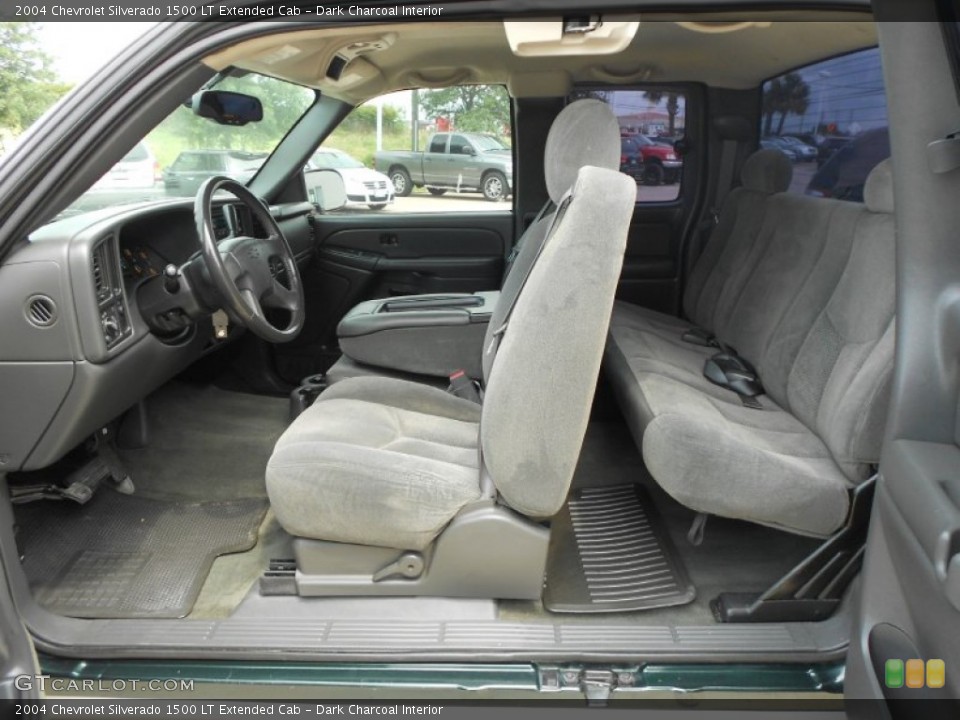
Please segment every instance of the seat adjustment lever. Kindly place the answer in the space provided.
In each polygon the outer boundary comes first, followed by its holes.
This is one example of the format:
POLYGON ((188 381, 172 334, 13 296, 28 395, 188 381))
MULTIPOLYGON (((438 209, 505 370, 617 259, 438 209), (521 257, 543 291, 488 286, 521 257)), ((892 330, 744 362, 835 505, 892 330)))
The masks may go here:
POLYGON ((408 551, 403 553, 394 561, 376 572, 372 578, 374 582, 378 582, 392 578, 416 579, 420 577, 423 572, 425 565, 423 557, 419 552, 408 551))

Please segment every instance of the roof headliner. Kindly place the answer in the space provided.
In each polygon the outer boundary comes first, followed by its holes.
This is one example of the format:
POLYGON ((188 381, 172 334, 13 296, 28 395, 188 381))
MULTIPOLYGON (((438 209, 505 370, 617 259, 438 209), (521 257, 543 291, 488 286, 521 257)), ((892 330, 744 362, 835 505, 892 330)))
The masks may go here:
POLYGON ((701 82, 711 86, 739 89, 755 88, 764 79, 817 60, 870 46, 877 43, 876 28, 869 14, 850 12, 780 12, 757 13, 754 21, 772 24, 719 34, 700 33, 678 25, 676 21, 724 21, 724 14, 689 16, 643 15, 637 34, 626 51, 612 55, 581 55, 561 57, 516 57, 510 50, 502 22, 442 22, 396 23, 348 27, 322 27, 279 33, 244 41, 205 58, 206 64, 218 70, 233 66, 318 88, 324 93, 355 104, 390 91, 416 87, 433 87, 469 83, 506 83, 514 96, 563 95, 571 83, 701 82), (333 55, 352 42, 375 39, 384 40, 389 46, 350 62, 339 84, 324 77, 333 55))

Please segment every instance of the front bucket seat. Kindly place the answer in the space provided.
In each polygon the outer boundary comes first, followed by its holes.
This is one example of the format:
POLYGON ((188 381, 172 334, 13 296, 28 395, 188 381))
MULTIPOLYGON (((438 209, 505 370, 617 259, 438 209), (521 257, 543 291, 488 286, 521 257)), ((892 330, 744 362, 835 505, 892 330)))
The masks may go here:
POLYGON ((636 195, 635 182, 619 172, 619 125, 608 105, 594 99, 573 102, 558 118, 562 131, 550 135, 547 186, 558 209, 537 256, 521 279, 515 277, 490 324, 484 344, 485 391, 481 405, 429 386, 391 378, 353 378, 336 384, 294 422, 277 443, 266 472, 267 491, 279 524, 295 538, 297 592, 301 595, 366 594, 536 598, 540 595, 549 531, 541 522, 555 514, 565 501, 585 433, 636 195), (570 149, 570 136, 592 137, 589 161, 570 149))

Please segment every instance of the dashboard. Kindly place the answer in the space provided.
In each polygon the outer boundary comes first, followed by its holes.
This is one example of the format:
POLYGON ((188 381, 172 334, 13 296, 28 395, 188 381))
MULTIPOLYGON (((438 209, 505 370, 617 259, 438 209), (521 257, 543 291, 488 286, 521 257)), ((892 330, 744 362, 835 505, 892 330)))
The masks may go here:
MULTIPOLYGON (((201 250, 190 199, 104 209, 68 218, 38 229, 0 265, 0 285, 6 302, 0 303, 0 397, 18 420, 0 439, 0 459, 4 470, 31 470, 48 466, 206 354, 225 346, 214 336, 212 323, 202 315, 178 334, 166 336, 151 329, 141 312, 142 295, 170 263, 181 266, 201 250)), ((294 203, 270 208, 300 262, 312 256, 314 239, 309 218, 314 206, 307 203, 294 203)), ((228 202, 215 204, 212 221, 217 239, 262 233, 245 208, 228 202)), ((242 333, 232 331, 227 343, 242 333)))
MULTIPOLYGON (((181 265, 200 249, 192 210, 179 209, 164 214, 161 218, 149 217, 135 219, 122 227, 119 236, 119 261, 123 278, 129 283, 135 284, 139 281, 160 275, 167 264, 181 265)), ((234 236, 255 234, 261 229, 255 226, 248 210, 243 205, 225 204, 214 207, 212 221, 215 236, 218 241, 234 236)))

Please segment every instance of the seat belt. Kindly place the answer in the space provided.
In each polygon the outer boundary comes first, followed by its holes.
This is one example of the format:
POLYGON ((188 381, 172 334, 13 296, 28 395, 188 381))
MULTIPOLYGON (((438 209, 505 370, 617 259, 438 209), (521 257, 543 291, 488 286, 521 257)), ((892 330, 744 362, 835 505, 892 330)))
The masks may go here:
MULTIPOLYGON (((572 196, 568 193, 561 201, 552 219, 551 224, 533 260, 528 267, 515 294, 510 298, 508 307, 500 327, 493 334, 486 352, 496 354, 501 339, 506 330, 508 323, 516 302, 523 289, 530 274, 551 237, 561 216, 565 211, 572 196)), ((462 370, 457 370, 449 376, 450 384, 447 389, 449 393, 482 405, 482 389, 462 370)), ((541 211, 535 223, 539 221, 552 203, 548 202, 541 211)))
POLYGON ((703 347, 711 347, 733 355, 739 355, 733 347, 722 341, 714 334, 698 326, 694 326, 684 332, 681 338, 683 342, 703 347))
POLYGON ((699 258, 713 230, 717 226, 723 204, 733 186, 737 152, 740 141, 733 139, 723 139, 721 149, 721 159, 717 183, 714 195, 714 202, 706 217, 699 222, 695 236, 695 244, 690 259, 690 267, 693 267, 699 258))
POLYGON ((527 268, 526 273, 520 283, 516 293, 510 298, 508 307, 501 324, 492 334, 491 341, 485 351, 487 354, 491 354, 495 357, 503 337, 508 327, 512 313, 529 277, 542 254, 544 249, 551 239, 558 224, 564 214, 572 199, 572 193, 568 191, 558 205, 543 241, 538 249, 537 254, 527 268))
POLYGON ((449 393, 461 398, 478 404, 482 404, 482 396, 480 390, 471 378, 467 376, 465 370, 460 369, 449 375, 450 384, 448 388, 449 393))
POLYGON ((755 369, 749 362, 728 350, 724 350, 705 360, 703 374, 710 382, 736 393, 744 406, 753 409, 763 409, 762 404, 756 398, 764 393, 764 389, 755 369))
POLYGON ((524 238, 528 230, 536 225, 547 213, 553 205, 552 200, 548 199, 534 219, 527 227, 521 237, 511 250, 506 259, 505 264, 505 268, 503 278, 506 279, 510 272, 513 264, 516 258, 519 254, 525 241, 524 238))
POLYGON ((715 225, 719 217, 719 212, 733 184, 737 150, 741 141, 733 139, 724 139, 721 148, 721 158, 714 204, 711 213, 715 225))

